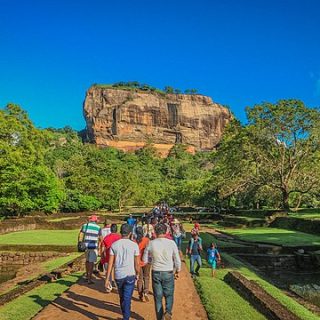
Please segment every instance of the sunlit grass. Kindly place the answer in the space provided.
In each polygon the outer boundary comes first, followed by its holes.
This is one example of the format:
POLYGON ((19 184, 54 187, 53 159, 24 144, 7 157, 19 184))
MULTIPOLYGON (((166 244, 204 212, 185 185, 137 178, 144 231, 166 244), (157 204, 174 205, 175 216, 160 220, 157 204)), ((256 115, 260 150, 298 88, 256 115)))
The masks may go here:
POLYGON ((263 242, 276 244, 283 245, 293 246, 306 245, 320 245, 320 236, 305 233, 301 232, 283 229, 273 228, 263 228, 259 227, 257 228, 227 229, 227 228, 223 230, 228 233, 235 236, 242 240, 256 242, 263 242))
POLYGON ((52 283, 48 283, 36 288, 1 307, 0 308, 0 320, 28 320, 32 318, 44 307, 54 300, 78 280, 82 273, 75 273, 75 274, 67 276, 52 283))
POLYGON ((74 230, 38 230, 15 232, 11 233, 2 235, 0 235, 0 244, 25 245, 64 245, 69 246, 77 244, 77 239, 79 231, 78 228, 74 230))

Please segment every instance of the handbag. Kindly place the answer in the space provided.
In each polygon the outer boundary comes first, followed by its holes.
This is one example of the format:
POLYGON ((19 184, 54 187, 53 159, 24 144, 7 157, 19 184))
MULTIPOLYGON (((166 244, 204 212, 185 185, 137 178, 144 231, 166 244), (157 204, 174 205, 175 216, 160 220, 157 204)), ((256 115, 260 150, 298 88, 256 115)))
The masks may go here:
POLYGON ((88 223, 87 223, 83 238, 83 240, 79 241, 78 242, 78 252, 85 252, 87 248, 86 242, 84 240, 86 236, 86 234, 88 227, 88 223))

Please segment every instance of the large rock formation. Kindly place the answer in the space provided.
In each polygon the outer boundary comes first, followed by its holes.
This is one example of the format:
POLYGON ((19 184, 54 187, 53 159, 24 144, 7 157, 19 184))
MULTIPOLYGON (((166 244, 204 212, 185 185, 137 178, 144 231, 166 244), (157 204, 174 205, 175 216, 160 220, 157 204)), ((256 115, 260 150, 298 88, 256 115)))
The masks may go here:
POLYGON ((84 114, 87 125, 87 135, 90 141, 100 146, 112 146, 127 151, 139 149, 147 143, 152 143, 162 155, 166 155, 175 143, 182 143, 187 145, 190 152, 201 150, 212 150, 219 142, 225 126, 231 118, 229 110, 218 104, 212 102, 211 98, 200 95, 168 94, 164 94, 153 92, 146 92, 135 90, 128 90, 99 86, 93 86, 87 91, 84 106, 84 114))

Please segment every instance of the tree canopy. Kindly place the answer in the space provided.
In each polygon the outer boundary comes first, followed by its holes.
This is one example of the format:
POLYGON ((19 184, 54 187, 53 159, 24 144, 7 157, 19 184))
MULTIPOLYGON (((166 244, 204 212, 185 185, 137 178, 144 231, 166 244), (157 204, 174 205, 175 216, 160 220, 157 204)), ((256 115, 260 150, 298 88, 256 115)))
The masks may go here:
MULTIPOLYGON (((319 205, 320 195, 320 121, 319 110, 306 107, 300 100, 281 100, 274 104, 268 103, 259 104, 247 109, 248 124, 244 125, 235 119, 229 123, 216 150, 209 152, 199 152, 193 155, 186 151, 186 146, 178 144, 173 147, 167 158, 160 158, 151 143, 134 153, 127 153, 111 148, 99 148, 94 145, 83 143, 77 132, 68 127, 61 129, 50 128, 43 130, 36 128, 26 113, 18 105, 10 104, 0 111, 0 215, 23 215, 35 211, 49 212, 106 209, 121 209, 129 205, 150 206, 162 200, 166 200, 172 205, 191 205, 251 208, 256 207, 268 207, 288 209, 293 206, 319 205)), ((139 86, 133 82, 131 86, 139 86)), ((167 88, 170 92, 174 88, 167 88)))

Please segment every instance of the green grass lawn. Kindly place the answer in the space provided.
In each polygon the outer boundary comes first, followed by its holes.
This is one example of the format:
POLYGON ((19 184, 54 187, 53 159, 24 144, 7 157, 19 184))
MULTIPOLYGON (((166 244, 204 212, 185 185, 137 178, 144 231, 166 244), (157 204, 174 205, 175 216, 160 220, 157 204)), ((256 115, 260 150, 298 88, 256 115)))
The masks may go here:
POLYGON ((33 230, 29 231, 15 232, 8 234, 0 235, 0 244, 10 244, 17 245, 21 244, 28 245, 28 244, 33 245, 64 245, 69 246, 77 244, 77 239, 79 230, 33 230))
POLYGON ((260 227, 256 228, 230 229, 223 229, 226 233, 236 236, 242 240, 256 242, 263 242, 289 246, 308 245, 320 245, 320 236, 305 233, 301 232, 283 229, 271 228, 263 228, 260 227))
POLYGON ((67 256, 55 258, 56 259, 51 259, 47 261, 41 263, 42 267, 48 272, 50 272, 60 267, 69 262, 70 262, 80 256, 82 253, 74 252, 76 253, 71 253, 67 256))
POLYGON ((290 212, 289 217, 299 218, 302 219, 319 220, 320 220, 320 213, 302 213, 296 212, 298 213, 291 213, 290 212))
MULTIPOLYGON (((239 272, 248 279, 256 281, 263 288, 300 319, 305 320, 316 320, 320 318, 308 310, 293 299, 289 297, 279 289, 263 279, 244 264, 230 255, 225 253, 221 250, 222 256, 222 260, 227 264, 227 268, 217 270, 216 278, 213 279, 205 259, 203 259, 203 266, 200 270, 200 277, 196 278, 195 282, 202 301, 208 314, 209 319, 219 320, 240 319, 264 319, 266 318, 255 309, 223 280, 224 276, 230 271, 235 270, 239 272)), ((212 240, 209 234, 201 234, 205 249, 212 240)), ((186 245, 186 240, 183 244, 186 245)), ((187 262, 189 267, 189 260, 187 262)))
POLYGON ((55 282, 42 285, 40 287, 36 288, 1 307, 0 308, 0 320, 28 320, 34 317, 40 310, 58 297, 79 279, 82 273, 75 273, 77 274, 70 275, 60 279, 55 282))
MULTIPOLYGON (((66 217, 54 218, 46 220, 49 222, 58 222, 71 220, 75 220, 81 217, 79 216, 74 216, 70 217, 66 217)), ((85 221, 85 218, 84 219, 85 221)))
MULTIPOLYGON (((220 269, 217 271, 216 278, 211 278, 211 270, 208 266, 205 259, 203 259, 203 266, 200 270, 200 277, 196 278, 195 283, 202 302, 207 312, 209 320, 249 319, 252 320, 262 320, 266 318, 255 309, 223 280, 229 269, 220 269)), ((212 236, 208 234, 202 234, 201 236, 204 242, 206 248, 212 240, 212 236)), ((189 260, 187 257, 186 262, 189 269, 189 260)), ((183 242, 186 247, 187 240, 183 242)))

